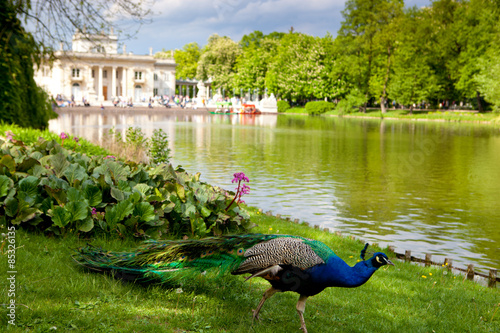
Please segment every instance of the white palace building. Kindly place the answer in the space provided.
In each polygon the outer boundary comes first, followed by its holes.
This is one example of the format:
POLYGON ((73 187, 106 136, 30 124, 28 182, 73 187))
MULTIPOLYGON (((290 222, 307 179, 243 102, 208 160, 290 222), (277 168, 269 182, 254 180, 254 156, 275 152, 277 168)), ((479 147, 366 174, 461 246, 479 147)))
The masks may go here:
POLYGON ((131 52, 127 53, 124 45, 122 52, 118 54, 118 39, 112 29, 110 34, 89 35, 78 31, 73 37, 71 51, 61 49, 55 52, 55 60, 52 65, 44 64, 35 72, 35 81, 53 97, 59 95, 68 100, 74 99, 76 105, 80 105, 84 99, 92 105, 109 105, 113 99, 118 98, 135 103, 147 101, 150 97, 162 95, 170 96, 175 94, 176 81, 175 76, 176 64, 173 58, 167 59, 154 58, 151 47, 148 55, 136 55, 131 52))

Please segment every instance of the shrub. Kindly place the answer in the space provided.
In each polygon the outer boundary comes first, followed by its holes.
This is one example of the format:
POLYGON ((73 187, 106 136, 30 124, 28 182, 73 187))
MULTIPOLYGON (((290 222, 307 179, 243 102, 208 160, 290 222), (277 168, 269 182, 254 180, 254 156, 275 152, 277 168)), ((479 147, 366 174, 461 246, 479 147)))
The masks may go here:
POLYGON ((278 112, 283 113, 290 109, 291 107, 289 103, 285 100, 281 100, 277 102, 277 104, 278 112))
POLYGON ((330 102, 322 101, 314 101, 310 102, 307 102, 305 106, 306 112, 312 115, 316 115, 325 113, 326 112, 334 109, 334 104, 330 102))
POLYGON ((341 115, 344 114, 353 112, 354 109, 362 105, 366 102, 366 96, 357 89, 352 89, 350 92, 344 99, 340 100, 336 107, 336 109, 341 115))
POLYGON ((251 226, 248 214, 237 205, 226 208, 236 194, 199 181, 200 174, 190 175, 180 168, 175 169, 169 164, 149 164, 119 161, 112 156, 90 156, 65 149, 56 140, 46 141, 42 139, 29 147, 22 142, 9 139, 0 141, 0 223, 7 223, 59 235, 73 231, 91 235, 102 232, 123 237, 148 237, 159 238, 162 234, 189 235, 197 237, 226 232, 247 231, 251 226))

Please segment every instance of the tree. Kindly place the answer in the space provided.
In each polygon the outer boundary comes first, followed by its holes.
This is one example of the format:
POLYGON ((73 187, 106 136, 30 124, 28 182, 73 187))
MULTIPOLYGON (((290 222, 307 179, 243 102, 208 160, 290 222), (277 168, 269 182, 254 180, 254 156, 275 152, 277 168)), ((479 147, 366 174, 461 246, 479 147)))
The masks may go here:
POLYGON ((218 89, 222 88, 227 90, 227 89, 232 88, 231 84, 237 57, 240 55, 241 50, 237 43, 236 43, 226 36, 222 37, 216 34, 214 34, 209 37, 207 45, 203 49, 198 63, 197 74, 197 78, 203 80, 212 79, 214 87, 218 89))
POLYGON ((235 67, 235 74, 233 80, 233 87, 237 90, 243 90, 245 91, 258 89, 260 92, 264 92, 267 87, 266 78, 268 71, 270 65, 277 53, 277 50, 281 37, 285 34, 281 33, 275 33, 265 36, 259 31, 255 31, 250 34, 243 36, 239 44, 242 51, 237 59, 235 67))
POLYGON ((384 99, 386 93, 382 87, 387 87, 388 77, 388 71, 390 71, 390 59, 394 41, 391 37, 391 32, 388 26, 393 18, 400 14, 403 3, 402 0, 348 0, 342 13, 344 18, 336 40, 337 54, 339 54, 339 65, 352 86, 365 94, 367 102, 373 96, 384 99))
POLYGON ((34 80, 34 65, 39 65, 43 56, 40 45, 36 42, 31 34, 25 31, 16 15, 16 8, 9 0, 0 0, 0 27, 0 57, 2 61, 0 68, 0 120, 9 123, 13 123, 25 127, 44 128, 48 126, 48 120, 58 116, 52 110, 47 94, 37 86, 34 80))
POLYGON ((174 58, 177 65, 176 70, 176 79, 185 78, 195 78, 197 74, 197 70, 198 62, 200 58, 201 51, 199 46, 196 42, 192 42, 183 46, 182 50, 175 50, 174 54, 174 58))
POLYGON ((325 37, 329 40, 326 41, 318 37, 313 37, 305 34, 290 32, 281 39, 277 50, 277 54, 270 65, 266 78, 266 83, 271 90, 286 99, 301 102, 305 102, 306 100, 317 99, 331 98, 335 96, 336 92, 332 87, 337 85, 337 78, 333 77, 330 71, 334 61, 330 37, 325 37))
POLYGON ((135 34, 142 25, 150 21, 148 17, 154 4, 154 0, 85 0, 71 1, 49 0, 38 1, 26 0, 7 0, 14 5, 16 12, 32 29, 33 36, 38 43, 46 48, 54 48, 54 44, 61 42, 69 44, 75 31, 84 31, 90 35, 98 34, 103 30, 108 30, 108 27, 112 27, 120 34, 124 34, 121 39, 129 38, 135 34), (127 27, 127 32, 122 31, 120 27, 127 27))
POLYGON ((424 19, 425 15, 419 10, 415 8, 411 8, 406 13, 398 22, 398 31, 396 45, 394 53, 393 72, 389 86, 389 97, 401 104, 406 105, 410 105, 410 112, 413 112, 413 103, 419 103, 425 100, 427 101, 435 95, 439 89, 437 82, 437 78, 429 62, 431 56, 433 51, 425 40, 432 33, 433 27, 424 19))

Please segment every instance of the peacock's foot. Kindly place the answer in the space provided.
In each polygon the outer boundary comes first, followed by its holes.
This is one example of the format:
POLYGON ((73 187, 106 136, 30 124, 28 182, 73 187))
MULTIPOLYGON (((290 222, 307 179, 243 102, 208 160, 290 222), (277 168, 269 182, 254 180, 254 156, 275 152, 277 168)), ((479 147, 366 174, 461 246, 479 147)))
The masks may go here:
POLYGON ((255 320, 260 321, 259 315, 259 311, 255 310, 252 310, 253 316, 253 321, 255 320))

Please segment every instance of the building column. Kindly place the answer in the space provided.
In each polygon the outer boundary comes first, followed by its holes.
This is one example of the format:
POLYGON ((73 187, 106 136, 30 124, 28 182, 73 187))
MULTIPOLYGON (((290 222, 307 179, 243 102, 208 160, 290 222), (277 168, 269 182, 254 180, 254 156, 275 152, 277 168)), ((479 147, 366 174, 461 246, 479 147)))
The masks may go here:
POLYGON ((122 90, 121 94, 123 98, 127 99, 127 69, 128 68, 124 67, 122 69, 122 90))
POLYGON ((113 66, 112 69, 112 82, 111 86, 112 94, 112 99, 118 95, 116 89, 116 66, 113 66))
POLYGON ((98 90, 97 94, 98 98, 98 101, 101 102, 104 100, 103 95, 103 66, 101 65, 99 66, 98 75, 98 90))

